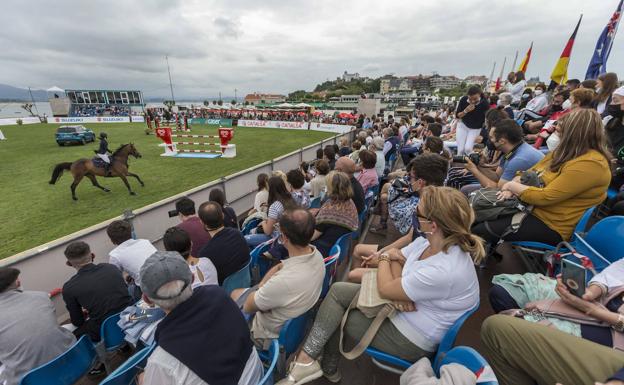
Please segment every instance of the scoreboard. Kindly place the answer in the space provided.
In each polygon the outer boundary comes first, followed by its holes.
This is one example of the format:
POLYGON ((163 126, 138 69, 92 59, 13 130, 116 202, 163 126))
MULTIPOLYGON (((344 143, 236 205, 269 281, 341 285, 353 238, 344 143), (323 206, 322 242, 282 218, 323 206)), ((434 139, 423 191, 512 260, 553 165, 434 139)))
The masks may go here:
POLYGON ((142 106, 144 105, 142 92, 134 90, 66 90, 65 92, 72 105, 102 105, 135 106, 142 106))

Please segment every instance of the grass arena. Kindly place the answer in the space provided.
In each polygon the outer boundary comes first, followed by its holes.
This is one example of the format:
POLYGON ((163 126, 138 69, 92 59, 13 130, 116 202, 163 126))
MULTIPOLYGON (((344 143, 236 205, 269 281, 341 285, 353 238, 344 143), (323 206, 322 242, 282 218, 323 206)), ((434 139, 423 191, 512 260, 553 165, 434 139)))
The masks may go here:
MULTIPOLYGON (((64 146, 57 145, 54 136, 59 124, 43 124, 2 126, 1 129, 7 139, 0 142, 0 232, 3 236, 0 242, 0 259, 4 258, 61 237, 119 215, 125 210, 138 208, 285 154, 334 135, 328 132, 236 127, 231 143, 236 145, 236 158, 188 159, 161 157, 164 149, 158 145, 163 142, 153 135, 145 135, 145 123, 83 124, 97 135, 102 131, 108 134, 109 147, 113 151, 123 144, 132 142, 143 157, 129 160, 130 171, 139 175, 146 185, 142 188, 134 178, 129 178, 129 183, 137 195, 131 197, 121 179, 98 177, 99 184, 112 190, 107 193, 93 186, 90 181, 84 179, 77 188, 78 202, 71 199, 70 186, 73 178, 67 170, 54 186, 49 183, 54 165, 63 162, 72 162, 81 158, 92 158, 98 143, 64 146)), ((194 126, 191 134, 212 135, 217 134, 217 126, 194 126)))

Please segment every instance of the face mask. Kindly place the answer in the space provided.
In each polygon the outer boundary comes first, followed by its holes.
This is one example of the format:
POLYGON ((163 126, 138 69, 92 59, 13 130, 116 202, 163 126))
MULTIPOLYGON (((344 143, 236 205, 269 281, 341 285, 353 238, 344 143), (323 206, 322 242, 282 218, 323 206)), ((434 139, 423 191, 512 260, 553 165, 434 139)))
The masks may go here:
POLYGON ((563 110, 562 105, 555 105, 553 104, 551 109, 555 112, 563 110))
POLYGON ((535 90, 534 92, 535 96, 538 96, 542 94, 543 92, 544 91, 537 89, 539 90, 535 90))
POLYGON ((559 144, 560 142, 560 138, 558 134, 556 133, 552 133, 548 138, 546 142, 549 151, 553 151, 559 144))
POLYGON ((609 114, 610 115, 616 118, 621 117, 624 115, 624 111, 622 111, 621 106, 616 104, 611 104, 607 106, 607 111, 609 114))
POLYGON ((422 237, 427 238, 427 235, 430 235, 434 232, 428 231, 422 231, 420 228, 420 222, 417 215, 415 211, 414 212, 412 216, 413 235, 413 239, 415 239, 419 237, 422 237))
POLYGON ((563 102, 562 107, 565 110, 570 109, 570 108, 572 104, 570 100, 568 99, 563 102))

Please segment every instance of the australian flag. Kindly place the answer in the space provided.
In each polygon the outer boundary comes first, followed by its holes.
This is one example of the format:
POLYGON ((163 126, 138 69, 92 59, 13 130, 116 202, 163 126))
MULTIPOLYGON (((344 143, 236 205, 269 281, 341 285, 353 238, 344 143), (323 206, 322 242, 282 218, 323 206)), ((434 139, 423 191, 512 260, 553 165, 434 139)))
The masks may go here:
POLYGON ((620 0, 618 7, 602 32, 597 43, 586 73, 585 79, 597 79, 599 75, 606 72, 606 65, 618 27, 621 17, 624 0, 620 0))

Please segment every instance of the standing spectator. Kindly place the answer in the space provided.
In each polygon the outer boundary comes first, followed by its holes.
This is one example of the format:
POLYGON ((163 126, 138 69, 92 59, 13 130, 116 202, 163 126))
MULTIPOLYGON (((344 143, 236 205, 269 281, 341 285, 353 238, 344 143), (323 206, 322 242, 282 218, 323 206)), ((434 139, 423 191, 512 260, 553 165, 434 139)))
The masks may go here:
POLYGON ((527 82, 526 83, 524 71, 519 71, 514 74, 514 78, 512 82, 508 86, 508 92, 510 92, 512 96, 512 107, 518 108, 522 100, 522 95, 525 90, 527 82))
POLYGON ((290 192, 293 199, 297 205, 305 209, 310 208, 310 198, 308 193, 303 189, 305 182, 305 177, 302 172, 298 169, 293 169, 286 174, 288 183, 291 188, 290 192))
POLYGON ((120 220, 115 220, 107 228, 107 233, 112 243, 117 246, 109 252, 109 263, 118 267, 120 271, 126 275, 126 279, 129 283, 129 289, 131 294, 136 301, 141 298, 140 288, 140 278, 139 274, 141 266, 148 257, 157 250, 147 239, 132 239, 132 226, 128 221, 120 220))
POLYGON ((241 312, 222 288, 212 285, 191 289, 192 275, 185 261, 176 252, 157 252, 148 259, 141 270, 141 277, 144 283, 144 299, 148 302, 156 305, 165 311, 166 317, 157 325, 156 336, 157 347, 148 359, 142 383, 152 385, 232 384, 245 385, 256 385, 260 380, 263 373, 262 365, 250 338, 249 330, 241 312), (210 349, 210 354, 205 353, 210 349))
POLYGON ((359 214, 364 210, 365 206, 365 196, 364 191, 361 184, 356 180, 354 176, 355 170, 355 162, 347 157, 342 157, 337 160, 336 165, 336 171, 344 172, 348 176, 351 183, 353 194, 352 198, 355 205, 359 214))
POLYGON ((225 227, 224 222, 224 215, 221 204, 210 201, 202 204, 199 208, 199 216, 204 225, 206 230, 210 233, 211 237, 210 241, 200 250, 199 258, 209 258, 217 270, 219 285, 222 285, 225 278, 238 271, 244 267, 249 261, 249 250, 244 238, 238 230, 231 227, 225 227))
POLYGON ((191 239, 192 245, 190 255, 194 257, 198 257, 200 251, 206 243, 210 240, 210 236, 205 229, 203 224, 196 214, 195 204, 194 201, 187 197, 184 197, 176 201, 176 209, 181 222, 177 227, 185 231, 191 239))
POLYGON ((100 325, 108 317, 120 312, 132 303, 132 299, 128 293, 128 289, 121 273, 114 265, 106 263, 94 264, 92 259, 96 258, 91 251, 89 245, 84 242, 77 241, 69 244, 64 253, 67 259, 67 265, 76 269, 77 273, 64 284, 62 290, 62 296, 68 310, 71 322, 76 328, 73 332, 76 338, 86 334, 95 342, 100 341, 100 325), (88 318, 84 317, 83 308, 88 314, 88 318))
POLYGON ((326 177, 329 172, 329 165, 327 161, 323 160, 316 161, 316 174, 314 178, 310 181, 311 189, 311 193, 312 197, 320 197, 322 193, 326 187, 326 177))
POLYGON ((30 370, 48 362, 65 352, 75 341, 73 334, 66 329, 58 325, 54 307, 47 293, 22 290, 19 278, 20 270, 10 267, 2 267, 0 273, 0 361, 4 370, 0 374, 0 382, 9 385, 17 385, 22 377, 30 370))
POLYGON ((185 259, 194 277, 192 287, 193 288, 204 285, 218 285, 218 274, 214 265, 210 259, 206 258, 198 258, 191 255, 192 243, 190 236, 186 231, 178 227, 172 227, 167 229, 163 237, 163 244, 166 251, 176 251, 185 259))
POLYGON ((484 98, 480 87, 476 86, 472 86, 468 88, 467 95, 462 97, 459 102, 456 111, 456 117, 461 120, 457 124, 456 136, 457 146, 457 154, 459 155, 471 153, 476 139, 480 132, 485 122, 485 114, 489 107, 487 99, 484 98))
POLYGON ((361 171, 356 178, 361 185, 363 190, 365 194, 368 189, 378 185, 379 181, 375 168, 376 160, 376 156, 373 152, 366 150, 361 150, 359 155, 362 167, 361 171))
POLYGON ((209 197, 209 201, 215 202, 220 204, 222 208, 224 216, 224 225, 238 230, 239 229, 237 216, 235 212, 227 203, 224 191, 218 188, 210 190, 209 197))
POLYGON ((262 173, 257 176, 257 185, 258 189, 254 199, 254 208, 248 213, 251 214, 258 212, 267 212, 268 190, 268 181, 269 177, 266 173, 262 173))
POLYGON ((327 177, 327 198, 316 215, 316 225, 312 243, 315 245, 324 257, 328 257, 330 249, 341 236, 357 230, 359 225, 357 209, 352 199, 353 195, 353 191, 349 177, 344 173, 337 171, 331 171, 327 177))
POLYGON ((289 258, 283 260, 267 272, 257 288, 245 289, 236 289, 232 294, 232 298, 237 299, 244 312, 250 314, 255 313, 251 328, 252 338, 256 341, 265 349, 270 340, 278 337, 284 323, 305 313, 315 305, 320 295, 325 274, 325 270, 322 255, 310 242, 315 230, 315 221, 313 216, 305 210, 297 210, 285 212, 280 219, 281 241, 288 252, 289 258))

